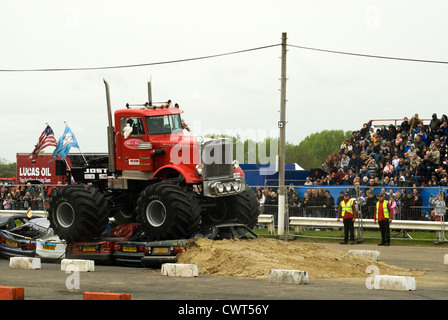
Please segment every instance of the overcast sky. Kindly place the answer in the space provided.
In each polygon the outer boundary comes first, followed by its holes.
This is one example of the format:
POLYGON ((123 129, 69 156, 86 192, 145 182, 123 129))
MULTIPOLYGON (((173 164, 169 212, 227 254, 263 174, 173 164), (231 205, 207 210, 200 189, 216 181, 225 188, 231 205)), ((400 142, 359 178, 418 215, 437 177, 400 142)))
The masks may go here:
MULTIPOLYGON (((283 32, 287 32, 288 44, 333 50, 386 56, 448 61, 448 1, 403 0, 369 1, 356 0, 222 1, 96 1, 0 0, 0 28, 1 36, 0 69, 77 68, 139 64, 198 57, 279 44, 283 32)), ((106 131, 107 121, 105 91, 102 79, 107 78, 111 88, 111 99, 114 109, 123 108, 126 103, 143 103, 147 100, 146 81, 151 76, 153 83, 153 98, 157 101, 172 100, 179 103, 184 112, 183 117, 197 135, 213 131, 224 133, 238 132, 243 136, 254 133, 254 138, 261 140, 267 135, 278 136, 280 98, 281 46, 211 59, 144 67, 87 71, 41 72, 0 72, 0 158, 14 161, 17 152, 31 152, 47 122, 53 129, 57 139, 63 134, 65 120, 76 136, 82 152, 107 152, 106 131)), ((327 129, 355 130, 371 119, 394 119, 419 113, 421 118, 430 118, 434 112, 440 115, 447 113, 448 65, 387 60, 340 55, 288 47, 287 62, 287 141, 297 144, 308 135, 327 129)))

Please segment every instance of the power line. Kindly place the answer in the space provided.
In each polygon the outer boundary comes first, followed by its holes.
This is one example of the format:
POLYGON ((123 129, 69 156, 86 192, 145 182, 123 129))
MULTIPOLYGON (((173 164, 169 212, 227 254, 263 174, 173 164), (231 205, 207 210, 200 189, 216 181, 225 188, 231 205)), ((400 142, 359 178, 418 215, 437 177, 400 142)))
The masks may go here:
POLYGON ((265 49, 278 46, 282 44, 275 44, 253 48, 230 52, 217 54, 198 57, 182 59, 165 61, 159 62, 154 62, 138 64, 123 65, 109 66, 91 67, 69 68, 51 68, 29 69, 0 69, 0 72, 46 72, 69 71, 81 71, 98 70, 113 69, 130 68, 151 66, 158 65, 178 63, 185 62, 207 59, 215 58, 224 56, 245 53, 253 51, 265 49))
MULTIPOLYGON (((211 55, 189 58, 165 61, 144 63, 140 64, 119 65, 109 66, 89 67, 67 68, 47 68, 25 69, 0 69, 0 72, 43 72, 78 71, 104 70, 109 69, 117 69, 128 68, 143 67, 159 65, 178 63, 202 60, 231 55, 239 54, 281 46, 281 44, 273 44, 270 45, 235 51, 211 55)), ((329 53, 362 57, 371 58, 404 61, 413 62, 443 64, 448 64, 448 61, 433 60, 396 57, 365 54, 333 50, 287 44, 288 47, 329 53)))
POLYGON ((396 57, 384 56, 365 54, 356 53, 339 51, 323 49, 310 47, 301 46, 288 44, 287 46, 302 49, 317 51, 330 53, 347 55, 363 57, 371 58, 384 59, 394 60, 405 61, 414 62, 431 63, 444 64, 448 64, 448 61, 432 60, 418 59, 406 58, 396 57))

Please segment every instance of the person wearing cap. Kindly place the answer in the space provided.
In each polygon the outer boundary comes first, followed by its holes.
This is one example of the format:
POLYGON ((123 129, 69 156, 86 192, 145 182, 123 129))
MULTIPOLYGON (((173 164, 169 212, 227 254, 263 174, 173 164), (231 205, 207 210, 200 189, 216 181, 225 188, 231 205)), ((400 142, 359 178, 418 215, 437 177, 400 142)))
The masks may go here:
POLYGON ((390 224, 392 221, 392 209, 389 201, 385 200, 383 193, 378 193, 377 196, 378 201, 376 204, 374 218, 374 222, 378 221, 379 226, 381 234, 381 242, 377 245, 386 246, 390 246, 390 224))
POLYGON ((344 241, 340 244, 347 244, 350 236, 350 243, 354 245, 354 222, 357 216, 356 207, 354 201, 350 197, 350 193, 344 193, 344 199, 340 203, 338 208, 338 212, 337 221, 339 221, 342 216, 344 227, 344 241))

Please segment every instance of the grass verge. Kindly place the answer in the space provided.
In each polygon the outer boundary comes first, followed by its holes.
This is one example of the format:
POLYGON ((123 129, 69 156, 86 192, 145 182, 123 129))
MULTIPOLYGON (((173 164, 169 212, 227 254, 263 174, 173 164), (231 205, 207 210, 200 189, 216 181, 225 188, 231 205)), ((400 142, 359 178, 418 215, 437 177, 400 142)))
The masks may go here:
MULTIPOLYGON (((439 245, 448 246, 448 242, 439 242, 435 232, 421 231, 411 231, 391 230, 391 243, 395 245, 397 244, 402 245, 421 245, 430 246, 439 245)), ((306 230, 299 234, 295 233, 292 229, 284 233, 290 238, 296 240, 314 242, 339 242, 343 240, 344 232, 342 228, 337 230, 325 230, 317 228, 306 230)), ((370 243, 375 244, 381 241, 381 236, 380 231, 376 230, 364 230, 361 237, 355 237, 355 242, 370 243)), ((263 228, 258 228, 254 230, 259 236, 268 237, 279 238, 276 229, 276 234, 273 235, 268 233, 267 229, 263 228)))

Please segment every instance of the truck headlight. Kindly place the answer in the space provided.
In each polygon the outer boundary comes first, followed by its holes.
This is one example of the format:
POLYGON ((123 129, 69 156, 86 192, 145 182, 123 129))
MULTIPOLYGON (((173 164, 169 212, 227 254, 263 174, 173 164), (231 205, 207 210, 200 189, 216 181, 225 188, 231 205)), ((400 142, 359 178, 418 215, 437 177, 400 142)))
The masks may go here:
POLYGON ((201 164, 197 164, 199 165, 196 165, 196 171, 198 175, 202 175, 203 171, 203 168, 201 164))
POLYGON ((233 188, 235 192, 239 192, 241 190, 241 186, 242 184, 240 180, 236 180, 233 184, 233 188))
POLYGON ((217 191, 220 193, 223 193, 224 191, 224 186, 223 184, 219 182, 219 183, 216 184, 217 191))
POLYGON ((215 194, 219 195, 223 193, 225 188, 224 184, 220 182, 213 182, 215 183, 211 184, 211 189, 215 194))
POLYGON ((198 136, 196 137, 196 141, 198 144, 202 144, 204 141, 204 137, 202 136, 198 136))

